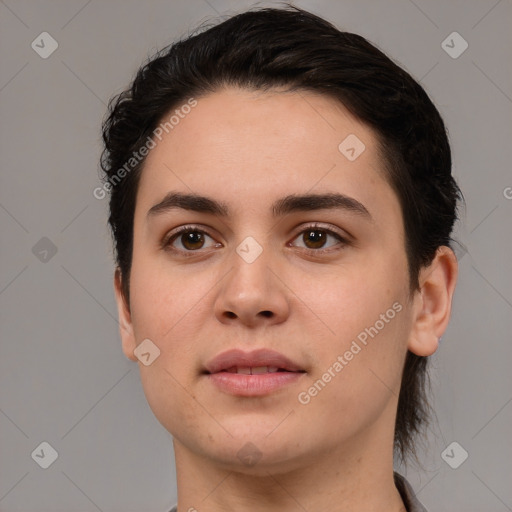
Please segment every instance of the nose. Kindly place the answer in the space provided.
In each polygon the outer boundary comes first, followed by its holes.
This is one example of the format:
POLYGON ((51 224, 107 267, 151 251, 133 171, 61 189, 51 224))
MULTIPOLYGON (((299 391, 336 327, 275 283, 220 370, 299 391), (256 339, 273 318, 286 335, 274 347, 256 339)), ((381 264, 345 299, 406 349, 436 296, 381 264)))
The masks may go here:
POLYGON ((277 324, 284 322, 289 315, 290 308, 288 290, 281 277, 277 263, 272 261, 270 249, 264 249, 255 261, 246 260, 233 250, 231 261, 233 265, 218 291, 214 308, 217 319, 223 324, 241 324, 248 327, 277 324))

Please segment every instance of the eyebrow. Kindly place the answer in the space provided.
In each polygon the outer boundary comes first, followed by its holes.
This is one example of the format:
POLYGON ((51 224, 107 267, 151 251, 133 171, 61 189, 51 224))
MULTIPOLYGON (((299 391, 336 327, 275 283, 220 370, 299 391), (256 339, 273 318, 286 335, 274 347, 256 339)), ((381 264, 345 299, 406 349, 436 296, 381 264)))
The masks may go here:
MULTIPOLYGON (((304 211, 312 211, 324 209, 338 209, 354 213, 370 221, 374 220, 365 206, 354 198, 338 193, 325 193, 323 194, 292 194, 279 199, 273 203, 271 209, 273 217, 280 217, 293 212, 304 211)), ((177 192, 169 192, 164 199, 150 208, 147 214, 148 219, 168 212, 175 209, 180 209, 211 214, 222 217, 229 217, 230 210, 227 204, 198 194, 188 194, 177 192)))

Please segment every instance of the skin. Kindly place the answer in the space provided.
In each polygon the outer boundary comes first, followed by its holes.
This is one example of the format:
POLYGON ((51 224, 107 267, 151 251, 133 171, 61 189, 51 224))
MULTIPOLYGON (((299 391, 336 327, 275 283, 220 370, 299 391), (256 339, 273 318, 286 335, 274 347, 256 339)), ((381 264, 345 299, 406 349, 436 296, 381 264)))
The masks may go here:
POLYGON ((134 245, 129 308, 123 298, 119 270, 114 280, 124 354, 135 362, 134 349, 147 337, 160 349, 160 355, 149 367, 138 362, 145 395, 157 419, 173 436, 177 472, 178 510, 246 510, 255 511, 338 510, 393 511, 405 510, 393 480, 393 436, 402 367, 407 350, 422 356, 433 354, 448 323, 458 266, 452 250, 441 246, 432 264, 420 272, 420 291, 410 295, 402 216, 397 196, 385 179, 374 132, 328 97, 308 92, 258 92, 228 88, 198 99, 197 105, 148 154, 138 190, 134 222, 134 245), (219 391, 200 373, 208 360, 230 348, 272 348, 299 363, 306 373, 295 383, 264 397, 237 397, 219 391), (300 211, 275 219, 269 208, 274 201, 289 194, 339 192, 356 199, 368 209, 372 219, 344 210, 300 211), (310 388, 349 347, 358 334, 373 325, 397 301, 403 308, 306 406, 298 402, 298 394, 310 388), (147 220, 147 211, 170 191, 201 194, 226 203, 232 212, 228 218, 178 209, 147 220), (173 241, 176 252, 162 250, 160 242, 177 227, 189 224, 205 231, 204 246, 194 251, 179 237, 173 241), (315 221, 351 240, 343 245, 332 235, 319 247, 303 232, 315 221), (367 147, 355 161, 349 161, 337 148, 349 134, 355 134, 367 147), (248 263, 234 250, 249 235, 264 249, 254 262, 248 263), (262 458, 249 467, 236 455, 247 442, 254 445, 262 458), (319 248, 330 252, 313 254, 319 248))

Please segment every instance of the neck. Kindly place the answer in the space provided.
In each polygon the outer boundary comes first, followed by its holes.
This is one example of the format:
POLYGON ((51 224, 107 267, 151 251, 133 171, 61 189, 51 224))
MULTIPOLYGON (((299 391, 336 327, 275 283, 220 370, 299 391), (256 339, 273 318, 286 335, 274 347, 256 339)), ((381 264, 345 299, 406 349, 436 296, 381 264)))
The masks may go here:
POLYGON ((261 466, 257 464, 252 468, 246 468, 236 464, 219 463, 191 451, 174 438, 178 493, 178 512, 208 511, 213 512, 243 510, 253 512, 288 512, 300 510, 329 510, 333 512, 360 510, 367 512, 406 512, 399 493, 394 484, 392 442, 373 435, 373 438, 350 442, 336 450, 330 449, 306 460, 296 461, 285 466, 261 466), (392 447, 383 451, 383 446, 392 447))

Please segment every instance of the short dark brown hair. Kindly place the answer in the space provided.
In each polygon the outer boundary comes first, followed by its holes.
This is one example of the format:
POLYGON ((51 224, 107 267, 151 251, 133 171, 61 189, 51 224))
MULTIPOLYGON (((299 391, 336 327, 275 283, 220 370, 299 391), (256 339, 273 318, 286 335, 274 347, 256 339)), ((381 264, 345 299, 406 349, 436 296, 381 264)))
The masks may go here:
MULTIPOLYGON (((457 218, 457 202, 462 195, 451 173, 451 153, 445 126, 438 111, 420 84, 382 52, 360 35, 341 31, 324 19, 292 5, 281 8, 260 8, 244 12, 172 44, 160 51, 141 67, 129 88, 112 98, 103 127, 104 150, 101 161, 105 181, 110 183, 110 224, 115 244, 114 250, 117 264, 122 276, 123 295, 129 308, 129 288, 133 243, 133 228, 136 194, 145 159, 135 162, 130 172, 123 173, 123 179, 114 181, 115 175, 149 139, 165 115, 191 97, 199 98, 228 86, 264 91, 279 88, 289 91, 308 91, 323 94, 338 101, 357 118, 372 128, 377 137, 387 180, 396 193, 402 209, 411 293, 418 289, 418 276, 421 268, 431 263, 439 246, 450 246, 452 229, 457 218)), ((414 437, 429 420, 429 407, 426 390, 428 358, 408 352, 404 366, 395 427, 395 449, 401 459, 414 450, 414 437)))

